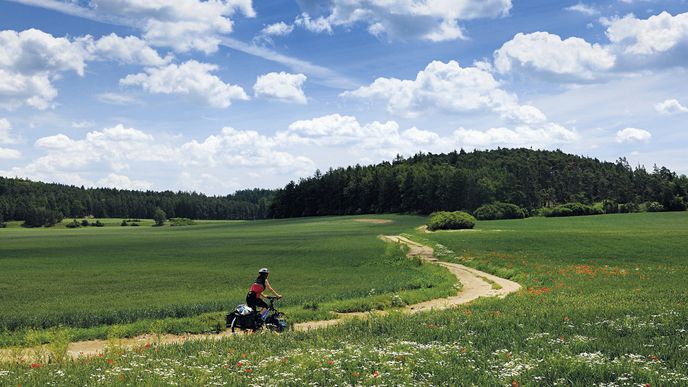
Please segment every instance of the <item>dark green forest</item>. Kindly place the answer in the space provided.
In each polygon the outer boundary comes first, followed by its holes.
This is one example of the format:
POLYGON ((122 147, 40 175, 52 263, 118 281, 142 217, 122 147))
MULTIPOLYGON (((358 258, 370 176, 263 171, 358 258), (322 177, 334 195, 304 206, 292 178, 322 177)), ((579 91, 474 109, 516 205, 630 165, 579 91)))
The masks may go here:
POLYGON ((428 214, 437 211, 463 210, 472 212, 482 205, 497 202, 514 203, 532 214, 537 209, 573 202, 591 204, 602 201, 629 204, 626 208, 637 208, 640 203, 650 202, 649 211, 656 206, 669 210, 685 208, 688 190, 688 178, 663 167, 646 170, 643 166, 631 167, 624 158, 614 163, 553 151, 522 149, 497 149, 497 150, 466 152, 462 151, 445 154, 422 154, 369 166, 356 166, 334 169, 289 184, 277 191, 261 189, 243 190, 227 196, 208 196, 198 193, 118 190, 109 188, 88 188, 0 177, 0 220, 26 220, 33 217, 50 224, 63 218, 85 217, 152 218, 157 207, 162 209, 168 217, 181 217, 195 219, 253 219, 396 212, 428 214))
POLYGON ((0 220, 26 220, 31 217, 61 219, 66 217, 71 218, 90 216, 101 218, 113 217, 118 218, 152 218, 157 207, 162 209, 168 217, 180 217, 196 219, 261 219, 267 217, 270 203, 274 194, 272 190, 257 189, 238 191, 234 195, 220 196, 208 196, 198 193, 163 191, 165 192, 123 190, 106 188, 88 188, 50 183, 35 182, 22 179, 0 177, 0 220))
POLYGON ((632 168, 624 158, 614 163, 559 152, 524 149, 498 149, 471 152, 457 151, 446 154, 422 154, 369 166, 356 166, 335 169, 293 182, 277 192, 271 206, 271 215, 278 218, 307 216, 399 212, 428 214, 437 211, 474 210, 482 205, 497 201, 515 204, 531 212, 537 209, 572 202, 591 204, 608 200, 623 204, 628 203, 659 202, 666 209, 682 209, 688 190, 688 178, 664 168, 654 167, 650 172, 641 166, 632 168))

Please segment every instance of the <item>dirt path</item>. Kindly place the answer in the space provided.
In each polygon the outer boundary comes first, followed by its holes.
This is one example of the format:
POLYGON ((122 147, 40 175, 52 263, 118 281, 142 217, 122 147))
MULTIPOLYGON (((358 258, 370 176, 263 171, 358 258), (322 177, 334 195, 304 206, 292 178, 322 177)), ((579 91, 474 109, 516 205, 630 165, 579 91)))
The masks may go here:
MULTIPOLYGON (((470 302, 480 297, 504 297, 509 294, 518 291, 521 287, 518 283, 458 264, 440 261, 434 257, 432 248, 418 243, 401 236, 382 236, 383 240, 407 245, 410 249, 407 256, 420 258, 424 261, 444 266, 455 275, 463 286, 457 295, 406 306, 400 310, 409 313, 415 313, 423 311, 445 309, 470 302)), ((74 342, 69 345, 67 355, 73 358, 102 354, 109 345, 115 345, 120 348, 129 349, 151 345, 177 344, 197 340, 219 340, 233 335, 228 329, 218 334, 158 335, 149 334, 131 338, 117 339, 113 341, 97 340, 74 342)), ((365 318, 372 313, 378 315, 386 315, 386 311, 374 311, 375 312, 340 313, 337 319, 307 322, 294 324, 293 329, 299 331, 305 331, 335 325, 352 318, 365 318)), ((44 356, 48 353, 47 347, 16 350, 8 349, 0 349, 0 360, 23 358, 27 359, 44 356)))
MULTIPOLYGON (((467 303, 481 297, 504 297, 509 294, 518 291, 521 287, 518 283, 458 264, 440 261, 434 257, 432 248, 413 241, 401 236, 383 236, 382 238, 387 241, 406 244, 410 249, 407 256, 412 257, 417 257, 425 261, 443 266, 456 276, 462 285, 462 289, 457 295, 423 302, 406 306, 402 311, 414 313, 435 309, 440 310, 467 303), (493 287, 493 283, 499 285, 493 287)), ((316 329, 337 324, 349 318, 368 316, 371 312, 358 312, 359 313, 338 313, 339 319, 299 323, 294 325, 294 330, 305 330, 316 329)), ((372 312, 381 316, 387 313, 383 311, 372 312)))

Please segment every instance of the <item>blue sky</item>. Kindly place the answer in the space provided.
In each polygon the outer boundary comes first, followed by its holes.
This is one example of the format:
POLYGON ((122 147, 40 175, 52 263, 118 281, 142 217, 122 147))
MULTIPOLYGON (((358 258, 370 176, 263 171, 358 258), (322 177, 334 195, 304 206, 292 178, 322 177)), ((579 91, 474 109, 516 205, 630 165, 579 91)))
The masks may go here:
POLYGON ((388 160, 398 154, 512 147, 555 149, 612 161, 625 156, 632 165, 663 165, 685 174, 688 170, 688 1, 618 0, 599 1, 507 0, 307 0, 264 2, 245 0, 147 0, 0 0, 0 175, 79 185, 142 189, 192 190, 212 194, 225 194, 247 187, 278 187, 320 169, 388 160))

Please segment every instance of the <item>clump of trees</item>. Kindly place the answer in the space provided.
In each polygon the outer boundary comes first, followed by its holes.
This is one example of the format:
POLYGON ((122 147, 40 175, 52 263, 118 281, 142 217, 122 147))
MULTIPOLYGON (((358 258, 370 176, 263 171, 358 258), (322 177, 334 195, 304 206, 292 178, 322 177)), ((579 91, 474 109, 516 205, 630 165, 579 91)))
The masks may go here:
POLYGON ((89 222, 88 219, 84 219, 79 222, 77 219, 73 219, 73 220, 65 225, 66 228, 70 228, 89 227, 89 226, 96 227, 102 227, 106 226, 99 220, 94 221, 96 222, 89 222))
POLYGON ((185 217, 195 219, 262 219, 267 217, 270 203, 274 194, 274 190, 257 189, 238 191, 232 195, 220 196, 209 196, 194 192, 178 192, 166 191, 162 192, 122 190, 109 188, 87 188, 58 184, 35 182, 23 179, 0 177, 0 217, 6 220, 19 220, 24 221, 38 209, 54 212, 56 216, 61 213, 64 217, 79 219, 89 215, 98 218, 152 218, 156 208, 161 208, 168 217, 185 217))
POLYGON ((441 230, 464 229, 472 229, 475 225, 476 219, 471 215, 465 212, 460 211, 450 212, 443 211, 431 214, 427 226, 430 231, 441 230))
POLYGON ((551 208, 545 208, 542 214, 546 217, 561 217, 574 216, 597 215, 605 213, 600 207, 593 206, 580 203, 568 203, 551 208))
POLYGON ((474 211, 473 215, 479 220, 515 219, 524 219, 527 215, 526 211, 515 204, 498 202, 483 205, 474 211))
POLYGON ((174 227, 181 226, 189 226, 196 225, 196 223, 194 220, 187 218, 169 218, 170 226, 174 227))
POLYGON ((167 218, 165 217, 167 216, 165 212, 161 209, 160 208, 156 208, 153 217, 155 223, 154 226, 163 226, 167 218))
POLYGON ((678 197, 685 201, 688 194, 688 177, 655 166, 650 172, 641 166, 631 167, 623 157, 615 163, 553 151, 522 149, 497 149, 471 152, 457 151, 446 154, 420 154, 407 158, 397 157, 394 161, 365 166, 358 165, 345 168, 331 169, 324 173, 317 171, 313 176, 290 183, 277 192, 271 206, 271 215, 278 218, 289 217, 397 212, 428 214, 437 211, 474 211, 483 205, 496 202, 511 203, 530 212, 576 202, 588 205, 610 199, 617 203, 639 203, 655 201, 667 207, 678 197))
POLYGON ((41 207, 36 208, 32 208, 28 209, 25 215, 24 220, 22 226, 31 228, 36 227, 50 227, 62 221, 63 215, 61 212, 41 207))

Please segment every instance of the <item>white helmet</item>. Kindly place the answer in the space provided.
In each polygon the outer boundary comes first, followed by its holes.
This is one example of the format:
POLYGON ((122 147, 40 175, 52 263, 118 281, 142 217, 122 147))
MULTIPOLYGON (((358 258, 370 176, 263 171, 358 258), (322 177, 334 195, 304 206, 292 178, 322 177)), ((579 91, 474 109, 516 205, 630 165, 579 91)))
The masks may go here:
POLYGON ((259 270, 259 274, 268 274, 269 272, 268 268, 262 268, 259 270))

